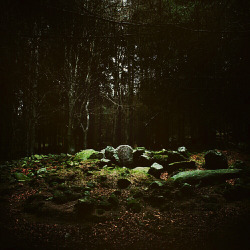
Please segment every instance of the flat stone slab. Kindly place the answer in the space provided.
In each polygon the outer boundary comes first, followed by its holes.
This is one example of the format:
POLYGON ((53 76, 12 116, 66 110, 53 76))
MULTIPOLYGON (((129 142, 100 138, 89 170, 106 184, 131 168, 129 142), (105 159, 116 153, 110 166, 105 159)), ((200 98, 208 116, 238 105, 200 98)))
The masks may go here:
POLYGON ((241 177, 240 176, 240 175, 242 171, 241 169, 220 169, 216 170, 201 170, 187 171, 181 172, 177 174, 170 178, 172 180, 175 182, 193 184, 197 184, 201 182, 206 185, 214 184, 215 183, 222 182, 228 179, 241 177))

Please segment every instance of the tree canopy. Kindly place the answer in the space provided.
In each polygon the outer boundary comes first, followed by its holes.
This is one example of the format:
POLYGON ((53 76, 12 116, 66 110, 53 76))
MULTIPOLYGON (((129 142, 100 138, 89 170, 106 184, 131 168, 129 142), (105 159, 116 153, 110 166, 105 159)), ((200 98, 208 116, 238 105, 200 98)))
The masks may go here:
POLYGON ((74 152, 80 149, 93 147, 99 149, 109 145, 131 144, 131 146, 142 145, 152 148, 172 147, 184 144, 211 145, 223 141, 236 143, 249 141, 250 134, 249 125, 249 37, 250 33, 249 20, 250 6, 249 1, 224 0, 219 1, 181 0, 113 0, 33 1, 3 0, 1 4, 1 96, 0 145, 1 157, 5 158, 49 152, 74 152))

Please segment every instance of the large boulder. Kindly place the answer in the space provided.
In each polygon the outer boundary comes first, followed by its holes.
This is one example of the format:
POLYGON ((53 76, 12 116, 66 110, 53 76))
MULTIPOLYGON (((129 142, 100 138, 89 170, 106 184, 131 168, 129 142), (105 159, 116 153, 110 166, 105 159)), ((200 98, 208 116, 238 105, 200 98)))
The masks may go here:
POLYGON ((167 169, 168 174, 172 174, 174 172, 183 169, 181 170, 190 169, 196 169, 196 166, 194 161, 184 161, 182 162, 177 162, 171 163, 166 167, 166 171, 167 169))
POLYGON ((133 151, 133 159, 135 164, 136 164, 138 163, 140 158, 145 152, 145 148, 143 147, 138 147, 134 150, 133 151))
POLYGON ((114 154, 115 154, 115 149, 111 146, 107 146, 104 150, 105 158, 112 160, 110 159, 112 159, 114 154))
POLYGON ((105 166, 110 166, 111 164, 111 160, 103 158, 103 160, 102 158, 98 164, 101 168, 105 166))
POLYGON ((242 170, 236 169, 219 169, 217 170, 201 170, 187 171, 181 172, 171 177, 171 180, 177 183, 200 184, 205 185, 210 185, 219 183, 224 182, 228 179, 240 177, 242 170))
POLYGON ((107 146, 104 151, 105 158, 111 160, 111 162, 115 164, 119 164, 119 158, 117 153, 115 149, 111 146, 107 146))
POLYGON ((161 174, 164 170, 163 166, 155 162, 156 163, 152 164, 148 172, 148 174, 149 174, 157 178, 161 178, 160 177, 161 174))
POLYGON ((228 164, 227 159, 222 153, 216 150, 209 150, 211 151, 207 151, 205 155, 205 168, 210 170, 219 169, 224 169, 228 168, 228 164))
POLYGON ((139 157, 137 161, 134 162, 136 166, 145 167, 149 167, 153 162, 153 160, 149 157, 151 156, 149 156, 145 153, 143 154, 139 157))
POLYGON ((127 145, 120 145, 120 146, 115 149, 117 150, 115 150, 119 158, 119 161, 122 166, 124 166, 128 167, 132 166, 133 162, 133 150, 131 146, 127 145))

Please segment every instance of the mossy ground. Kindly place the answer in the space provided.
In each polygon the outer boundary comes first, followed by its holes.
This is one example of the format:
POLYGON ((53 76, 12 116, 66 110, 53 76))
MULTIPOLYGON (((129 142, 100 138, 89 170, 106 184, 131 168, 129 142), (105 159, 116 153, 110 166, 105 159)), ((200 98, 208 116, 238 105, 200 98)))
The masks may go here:
MULTIPOLYGON (((49 249, 55 247, 73 249, 85 248, 90 249, 210 249, 236 249, 248 242, 248 234, 250 218, 249 200, 245 197, 238 199, 229 199, 225 195, 226 191, 234 187, 238 180, 228 180, 223 184, 211 186, 193 188, 191 193, 185 193, 181 186, 177 186, 169 179, 167 174, 163 173, 159 181, 140 168, 134 170, 115 166, 100 168, 98 160, 92 160, 76 161, 72 155, 48 156, 36 156, 12 162, 10 167, 1 169, 1 208, 2 246, 16 249, 43 248, 49 249), (74 208, 80 198, 92 198, 98 205, 89 217, 77 217, 74 208), (121 178, 129 180, 131 184, 125 189, 119 189, 116 182, 121 178), (15 180, 13 175, 18 172, 25 174, 30 180, 20 182, 15 180), (164 185, 151 184, 157 181, 164 185), (47 168, 39 173, 40 168, 47 168)), ((202 160, 202 153, 190 156, 199 167, 202 160)), ((240 158, 237 152, 231 152, 228 160, 232 162, 240 158)))

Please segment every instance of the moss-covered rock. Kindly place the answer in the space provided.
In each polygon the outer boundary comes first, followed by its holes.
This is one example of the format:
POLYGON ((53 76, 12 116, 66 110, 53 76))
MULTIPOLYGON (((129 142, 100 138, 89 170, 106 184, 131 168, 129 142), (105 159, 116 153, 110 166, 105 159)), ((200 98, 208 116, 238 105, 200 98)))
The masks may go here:
POLYGON ((161 174, 164 170, 163 166, 155 162, 155 163, 151 165, 150 169, 148 170, 148 174, 149 174, 157 178, 161 178, 160 177, 161 174))
POLYGON ((79 152, 75 155, 74 160, 83 161, 91 159, 102 159, 103 155, 103 154, 99 152, 92 149, 85 149, 87 150, 83 150, 79 152))
POLYGON ((197 184, 201 182, 204 185, 208 185, 213 184, 220 183, 228 179, 234 178, 238 178, 241 174, 241 170, 235 169, 220 169, 216 170, 201 170, 187 171, 181 172, 177 174, 170 178, 176 183, 180 183, 197 184))

